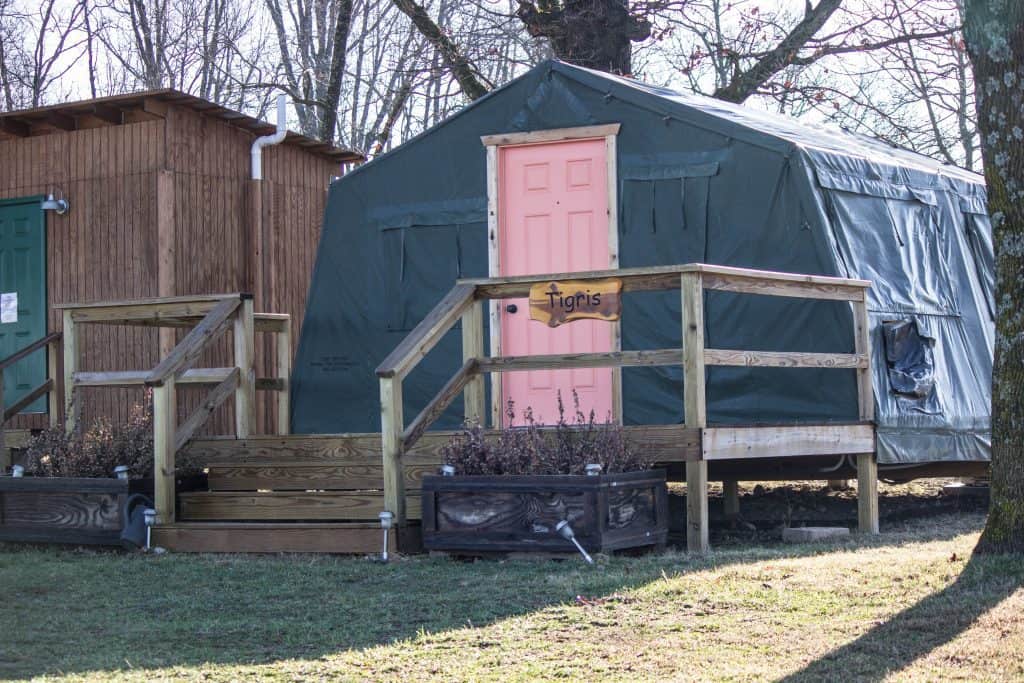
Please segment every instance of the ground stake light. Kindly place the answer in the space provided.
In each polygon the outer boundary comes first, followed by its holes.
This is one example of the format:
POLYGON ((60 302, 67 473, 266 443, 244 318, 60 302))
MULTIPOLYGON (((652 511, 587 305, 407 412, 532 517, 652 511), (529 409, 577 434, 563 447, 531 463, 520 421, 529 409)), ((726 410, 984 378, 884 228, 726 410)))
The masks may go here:
POLYGON ((585 474, 588 476, 598 476, 601 474, 602 466, 601 464, 592 463, 585 465, 585 474))
POLYGON ((24 466, 16 464, 12 466, 11 477, 23 477, 24 473, 24 466))
POLYGON ((123 480, 127 480, 129 477, 129 467, 125 465, 120 465, 114 468, 114 473, 117 479, 123 480))
POLYGON ((389 558, 388 551, 388 533, 393 524, 393 514, 389 511, 383 511, 379 513, 380 522, 384 533, 383 548, 381 559, 383 562, 387 562, 389 558))
POLYGON ((151 550, 151 530, 156 520, 156 511, 152 508, 146 508, 144 511, 144 517, 146 528, 146 550, 151 550))
POLYGON ((562 520, 556 525, 555 529, 557 533, 567 540, 571 541, 576 547, 588 564, 595 564, 592 558, 575 538, 575 535, 573 530, 569 524, 568 520, 562 520))
POLYGON ((440 466, 440 472, 441 476, 449 477, 454 476, 456 471, 454 466, 447 464, 445 464, 440 466))

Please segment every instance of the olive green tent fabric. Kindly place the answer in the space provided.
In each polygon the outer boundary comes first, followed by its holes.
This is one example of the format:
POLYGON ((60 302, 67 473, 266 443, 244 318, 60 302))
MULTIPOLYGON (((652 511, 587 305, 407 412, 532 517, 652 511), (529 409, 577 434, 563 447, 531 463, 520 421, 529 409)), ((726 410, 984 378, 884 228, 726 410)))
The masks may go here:
MULTIPOLYGON (((979 176, 870 139, 703 97, 687 95, 553 61, 545 63, 394 150, 332 183, 293 376, 293 430, 298 433, 379 431, 379 386, 373 370, 460 277, 487 276, 485 151, 481 135, 617 122, 620 266, 627 267, 697 262, 873 280, 869 298, 880 461, 886 464, 988 459, 993 328, 991 231, 985 212, 985 188, 979 176), (924 396, 902 391, 908 386, 929 388, 924 396)), ((708 370, 708 411, 712 423, 739 423, 848 421, 857 419, 855 378, 853 370, 714 368, 708 370)), ((853 352, 849 304, 710 292, 706 294, 706 338, 711 347, 819 352, 853 352)), ((683 419, 679 368, 626 368, 623 373, 624 418, 628 424, 678 423, 683 419)), ((678 292, 630 293, 623 298, 623 349, 668 348, 682 344, 678 292)), ((452 331, 404 382, 405 410, 411 419, 461 365, 460 331, 452 331)), ((457 401, 437 427, 457 426, 462 410, 457 401)))

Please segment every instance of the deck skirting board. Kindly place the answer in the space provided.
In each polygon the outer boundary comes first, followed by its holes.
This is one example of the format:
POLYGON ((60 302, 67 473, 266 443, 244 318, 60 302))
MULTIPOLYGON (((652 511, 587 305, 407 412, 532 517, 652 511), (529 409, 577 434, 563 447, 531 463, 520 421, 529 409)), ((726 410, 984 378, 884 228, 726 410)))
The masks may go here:
POLYGON ((704 460, 745 459, 751 458, 872 453, 875 449, 874 427, 868 423, 847 425, 816 425, 713 427, 702 429, 702 456, 704 460))

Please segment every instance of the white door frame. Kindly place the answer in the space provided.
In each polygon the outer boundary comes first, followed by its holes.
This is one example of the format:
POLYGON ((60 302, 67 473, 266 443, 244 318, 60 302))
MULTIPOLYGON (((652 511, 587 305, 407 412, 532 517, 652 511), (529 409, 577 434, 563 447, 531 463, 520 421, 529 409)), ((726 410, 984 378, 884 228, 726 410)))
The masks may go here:
MULTIPOLYGON (((481 136, 481 140, 486 149, 488 240, 488 272, 490 277, 500 277, 500 253, 499 226, 502 207, 499 206, 500 180, 499 148, 509 146, 554 143, 575 140, 603 138, 605 142, 608 214, 609 269, 619 269, 619 244, 617 182, 617 136, 621 124, 610 124, 481 136)), ((499 300, 490 300, 489 308, 490 355, 495 358, 501 355, 501 308, 499 300)), ((496 428, 502 424, 504 412, 502 397, 501 373, 490 373, 491 398, 491 425, 496 428)), ((622 425, 622 378, 620 366, 612 369, 612 418, 622 425)), ((621 323, 616 321, 610 325, 613 351, 621 351, 621 323)))

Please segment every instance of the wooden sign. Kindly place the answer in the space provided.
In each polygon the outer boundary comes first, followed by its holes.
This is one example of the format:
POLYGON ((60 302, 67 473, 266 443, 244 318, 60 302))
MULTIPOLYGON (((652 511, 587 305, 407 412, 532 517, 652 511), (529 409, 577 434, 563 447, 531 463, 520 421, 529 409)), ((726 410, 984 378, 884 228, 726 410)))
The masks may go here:
POLYGON ((529 302, 531 319, 542 322, 553 328, 578 319, 596 319, 608 321, 619 320, 621 312, 621 297, 622 283, 620 279, 612 279, 589 281, 550 281, 533 285, 530 290, 529 302))

